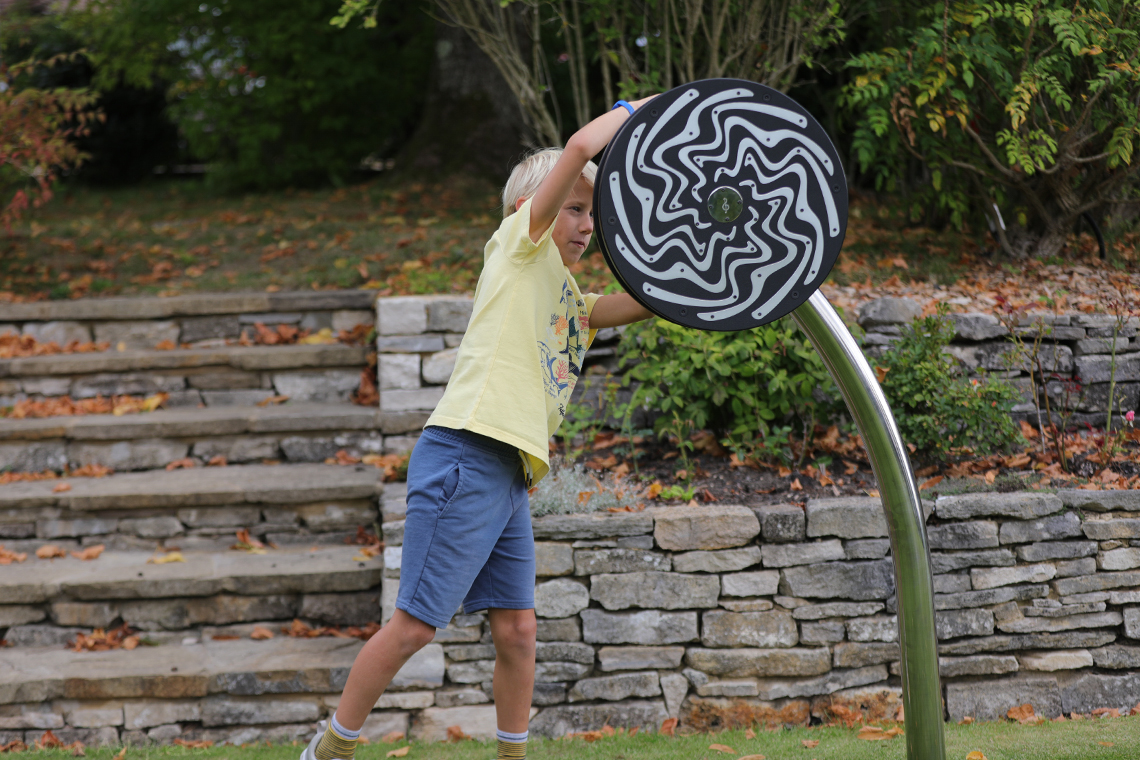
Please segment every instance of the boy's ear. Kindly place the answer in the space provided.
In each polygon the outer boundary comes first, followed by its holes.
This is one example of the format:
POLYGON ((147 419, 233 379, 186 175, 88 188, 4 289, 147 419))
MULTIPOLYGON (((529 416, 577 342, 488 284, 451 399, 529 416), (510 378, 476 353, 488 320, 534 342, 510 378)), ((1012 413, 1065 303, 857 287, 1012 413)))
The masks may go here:
POLYGON ((516 201, 516 209, 514 210, 518 211, 521 207, 528 199, 524 197, 520 198, 516 201))

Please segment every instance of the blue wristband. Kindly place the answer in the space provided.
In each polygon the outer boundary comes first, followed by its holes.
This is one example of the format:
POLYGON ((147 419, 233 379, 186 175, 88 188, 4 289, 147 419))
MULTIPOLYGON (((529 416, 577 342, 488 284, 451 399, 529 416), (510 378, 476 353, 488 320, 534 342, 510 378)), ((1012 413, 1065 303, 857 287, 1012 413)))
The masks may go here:
POLYGON ((611 110, 615 110, 619 107, 623 107, 627 109, 632 116, 635 110, 631 104, 624 100, 617 100, 611 110))

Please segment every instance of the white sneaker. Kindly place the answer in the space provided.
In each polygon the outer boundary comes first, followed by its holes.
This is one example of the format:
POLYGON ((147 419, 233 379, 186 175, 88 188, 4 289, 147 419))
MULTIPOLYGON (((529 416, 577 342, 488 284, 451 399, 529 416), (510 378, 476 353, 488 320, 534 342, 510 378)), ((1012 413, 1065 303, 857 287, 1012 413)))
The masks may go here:
POLYGON ((327 730, 327 721, 319 721, 316 734, 301 754, 299 760, 316 760, 315 754, 315 750, 320 740, 327 730))

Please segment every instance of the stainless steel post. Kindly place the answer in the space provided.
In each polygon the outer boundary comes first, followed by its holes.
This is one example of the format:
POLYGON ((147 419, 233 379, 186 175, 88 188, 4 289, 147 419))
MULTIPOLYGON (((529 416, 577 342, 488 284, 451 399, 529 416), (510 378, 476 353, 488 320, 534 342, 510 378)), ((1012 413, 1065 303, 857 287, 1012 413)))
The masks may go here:
POLYGON ((943 715, 934 618, 933 591, 924 515, 906 450, 885 397, 870 367, 849 331, 825 296, 818 290, 791 315, 812 342, 839 387, 863 439, 879 488, 889 528, 895 574, 902 664, 902 684, 907 755, 910 760, 945 760, 943 715))

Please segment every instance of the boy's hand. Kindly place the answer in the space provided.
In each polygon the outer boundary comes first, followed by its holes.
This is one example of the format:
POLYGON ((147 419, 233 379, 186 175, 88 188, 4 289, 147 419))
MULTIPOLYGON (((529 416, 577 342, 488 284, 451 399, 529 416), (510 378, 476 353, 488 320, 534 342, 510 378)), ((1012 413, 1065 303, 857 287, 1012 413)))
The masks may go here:
MULTIPOLYGON (((607 145, 621 126, 631 115, 625 108, 619 107, 594 119, 575 133, 568 141, 562 154, 555 166, 539 186, 531 200, 529 233, 532 241, 536 242, 554 220, 588 162, 607 145)), ((631 105, 636 109, 652 99, 656 95, 634 101, 631 105)))
POLYGON ((600 329, 628 324, 653 317, 653 313, 643 307, 634 299, 626 293, 619 293, 601 296, 595 303, 590 315, 590 329, 600 329))

